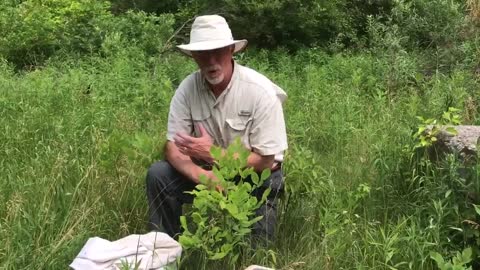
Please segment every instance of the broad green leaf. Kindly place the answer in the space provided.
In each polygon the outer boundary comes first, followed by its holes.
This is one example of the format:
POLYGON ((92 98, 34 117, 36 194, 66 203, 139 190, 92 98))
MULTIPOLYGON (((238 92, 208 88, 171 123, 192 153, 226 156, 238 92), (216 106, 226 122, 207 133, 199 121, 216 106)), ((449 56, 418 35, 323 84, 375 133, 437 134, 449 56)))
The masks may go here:
POLYGON ((215 253, 214 255, 209 258, 212 260, 218 260, 223 258, 228 254, 224 252, 218 252, 220 253, 215 253))
POLYGON ((240 170, 239 174, 241 178, 241 179, 245 179, 248 175, 246 171, 244 170, 240 170))
POLYGON ((448 110, 450 112, 459 112, 460 110, 460 109, 453 107, 449 107, 448 110))
POLYGON ((447 132, 451 134, 452 135, 457 135, 458 133, 458 131, 453 127, 448 127, 444 130, 447 132))
POLYGON ((242 221, 246 221, 248 220, 247 213, 243 212, 240 212, 234 216, 237 220, 241 222, 242 221))
POLYGON ((220 229, 220 228, 216 226, 212 228, 211 228, 209 232, 211 235, 216 235, 220 229))
POLYGON ((463 264, 462 259, 461 253, 459 252, 457 252, 455 256, 452 259, 453 265, 461 265, 463 264))
POLYGON ((215 167, 212 170, 214 175, 216 176, 217 180, 221 182, 225 181, 225 180, 222 173, 215 167))
POLYGON ((216 160, 218 160, 222 158, 222 149, 221 147, 213 146, 212 146, 210 150, 211 156, 216 160))
POLYGON ((250 196, 250 199, 249 197, 246 203, 248 206, 249 207, 254 207, 254 205, 256 209, 257 207, 256 208, 257 202, 257 198, 253 196, 250 196))
MULTIPOLYGON (((248 157, 250 154, 250 152, 245 149, 242 149, 245 151, 240 151, 239 159, 243 162, 244 165, 246 165, 247 159, 248 161, 248 157)), ((241 166, 244 167, 245 167, 245 166, 241 166)))
POLYGON ((473 204, 474 207, 477 214, 480 216, 480 205, 477 205, 473 204))
POLYGON ((444 265, 445 262, 442 256, 442 255, 437 252, 432 252, 434 251, 430 252, 430 257, 434 260, 436 261, 438 266, 444 265))
POLYGON ((191 213, 193 214, 191 215, 194 222, 198 225, 200 225, 201 224, 203 219, 202 220, 202 216, 197 212, 193 212, 195 213, 191 213))
POLYGON ((257 222, 263 218, 263 216, 258 216, 256 217, 251 220, 247 222, 248 226, 250 226, 257 222))
POLYGON ((260 178, 262 182, 266 180, 269 176, 270 178, 271 172, 271 170, 269 169, 264 169, 261 174, 261 178, 260 178))
POLYGON ((469 246, 469 248, 464 249, 461 256, 462 258, 462 262, 465 264, 469 263, 472 259, 472 250, 469 246))
POLYGON ((220 209, 225 209, 226 207, 226 205, 224 201, 220 201, 219 203, 220 209))
POLYGON ((232 204, 227 204, 225 207, 230 214, 235 217, 238 213, 238 207, 236 205, 232 204))
POLYGON ((241 189, 249 193, 253 188, 251 184, 247 182, 246 182, 242 185, 241 189))
POLYGON ((233 245, 229 243, 225 243, 227 244, 223 244, 221 247, 221 251, 227 253, 227 254, 233 249, 233 245))
POLYGON ((196 189, 200 190, 204 190, 208 188, 206 186, 202 184, 198 184, 196 187, 196 189))
POLYGON ((262 203, 266 201, 267 198, 271 191, 271 188, 267 188, 264 192, 262 196, 261 203, 262 201, 262 203))
POLYGON ((186 221, 186 217, 184 216, 180 216, 180 221, 182 228, 186 231, 188 231, 187 223, 186 221))
POLYGON ((468 270, 468 268, 467 268, 463 265, 453 265, 451 269, 452 270, 468 270))
POLYGON ((185 248, 195 247, 197 243, 193 238, 183 235, 182 234, 179 238, 179 241, 181 245, 185 248))
POLYGON ((420 135, 426 130, 426 127, 424 126, 420 126, 418 129, 417 134, 420 135))
POLYGON ((238 233, 244 235, 251 233, 251 229, 247 228, 243 228, 241 229, 240 230, 239 228, 238 233))
POLYGON ((257 173, 253 173, 252 175, 251 173, 251 178, 253 183, 254 183, 255 186, 258 186, 259 184, 259 177, 257 173))

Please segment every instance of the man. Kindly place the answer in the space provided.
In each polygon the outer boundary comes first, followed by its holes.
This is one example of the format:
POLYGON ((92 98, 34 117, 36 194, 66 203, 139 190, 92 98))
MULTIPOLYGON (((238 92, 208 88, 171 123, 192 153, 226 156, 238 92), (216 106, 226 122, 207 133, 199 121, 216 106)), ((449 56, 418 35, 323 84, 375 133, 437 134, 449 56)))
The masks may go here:
POLYGON ((283 190, 283 178, 281 167, 284 152, 287 148, 287 139, 282 104, 286 97, 285 92, 264 76, 255 71, 237 64, 233 59, 233 54, 243 49, 247 45, 247 40, 234 40, 228 25, 223 17, 216 15, 198 16, 192 26, 189 44, 179 45, 178 48, 196 62, 200 70, 188 76, 179 86, 171 102, 168 120, 167 141, 165 151, 165 161, 160 161, 152 165, 147 174, 147 195, 149 203, 151 229, 164 231, 174 238, 180 231, 179 217, 182 213, 182 203, 192 203, 193 197, 184 191, 192 191, 199 182, 199 178, 202 173, 214 181, 213 173, 201 164, 212 164, 214 161, 210 154, 211 145, 216 145, 225 148, 237 137, 241 137, 242 144, 251 151, 248 157, 248 166, 253 167, 258 173, 269 167, 273 172, 263 186, 255 191, 253 195, 260 198, 266 188, 271 187, 271 192, 265 204, 257 210, 257 215, 262 215, 263 219, 254 226, 253 233, 269 238, 273 236, 276 219, 276 199, 283 190))

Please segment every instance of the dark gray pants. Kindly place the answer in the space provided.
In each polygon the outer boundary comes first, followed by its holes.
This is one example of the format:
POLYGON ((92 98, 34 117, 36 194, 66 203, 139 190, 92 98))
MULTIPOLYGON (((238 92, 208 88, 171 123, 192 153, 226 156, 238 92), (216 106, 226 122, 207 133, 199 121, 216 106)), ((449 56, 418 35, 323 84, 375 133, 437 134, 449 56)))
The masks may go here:
MULTIPOLYGON (((155 163, 149 168, 146 179, 146 190, 149 206, 149 225, 151 230, 163 231, 171 236, 176 238, 181 231, 180 223, 179 219, 182 214, 182 205, 185 203, 192 203, 193 196, 183 192, 192 190, 196 187, 194 183, 182 175, 171 165, 166 161, 160 161, 155 163)), ((283 191, 283 178, 282 169, 272 172, 271 176, 264 182, 263 186, 254 190, 252 195, 257 197, 260 201, 262 195, 266 188, 270 187, 271 191, 266 201, 256 212, 257 216, 264 216, 261 220, 254 225, 253 230, 254 235, 268 239, 273 239, 276 221, 277 198, 283 191)))

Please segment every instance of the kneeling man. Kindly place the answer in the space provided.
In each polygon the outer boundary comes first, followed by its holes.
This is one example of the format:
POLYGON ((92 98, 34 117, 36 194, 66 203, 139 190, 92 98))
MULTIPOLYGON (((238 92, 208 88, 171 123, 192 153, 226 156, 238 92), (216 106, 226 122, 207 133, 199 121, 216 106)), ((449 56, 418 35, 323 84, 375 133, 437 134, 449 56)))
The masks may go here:
POLYGON ((147 195, 149 204, 151 229, 164 231, 174 238, 180 233, 180 220, 183 203, 192 203, 193 197, 184 191, 192 191, 199 182, 199 176, 203 174, 211 178, 213 174, 208 165, 214 162, 209 149, 214 145, 226 148, 236 137, 240 137, 243 144, 250 152, 248 159, 248 166, 253 167, 258 173, 269 167, 272 171, 270 178, 266 180, 263 186, 255 191, 253 195, 260 198, 266 188, 272 189, 265 204, 257 210, 256 214, 264 216, 253 228, 254 234, 271 239, 274 232, 276 220, 276 199, 283 190, 283 177, 281 167, 284 152, 287 148, 287 139, 282 104, 286 97, 285 92, 279 87, 260 73, 236 63, 233 58, 233 54, 245 48, 247 40, 233 40, 230 28, 223 17, 216 15, 198 16, 192 26, 189 44, 179 45, 179 49, 194 60, 200 69, 183 80, 176 91, 170 105, 168 120, 167 142, 165 152, 165 160, 153 164, 147 174, 147 195))

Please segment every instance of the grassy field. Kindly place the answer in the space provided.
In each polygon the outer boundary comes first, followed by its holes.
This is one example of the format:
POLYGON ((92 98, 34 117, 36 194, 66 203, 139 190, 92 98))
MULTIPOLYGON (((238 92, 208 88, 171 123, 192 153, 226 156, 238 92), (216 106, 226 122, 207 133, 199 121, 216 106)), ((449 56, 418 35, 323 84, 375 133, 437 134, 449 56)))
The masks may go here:
MULTIPOLYGON (((415 116, 438 118, 450 107, 460 108, 463 124, 480 124, 479 100, 480 94, 479 77, 467 63, 449 67, 424 65, 431 54, 387 54, 373 53, 328 55, 312 48, 293 56, 280 51, 252 51, 237 56, 238 61, 263 73, 285 89, 289 96, 285 107, 289 144, 285 167, 287 193, 282 202, 277 241, 271 246, 256 250, 246 250, 236 268, 257 264, 283 269, 434 269, 435 263, 429 256, 433 250, 447 258, 469 246, 478 249, 478 231, 463 220, 478 220, 471 204, 480 202, 467 197, 467 192, 480 192, 479 165, 471 165, 467 179, 457 174, 461 164, 452 156, 434 164, 413 150, 414 141, 412 135, 420 123, 415 116)), ((149 163, 162 158, 169 101, 182 78, 196 68, 193 62, 177 54, 168 54, 155 58, 148 58, 133 50, 126 49, 108 57, 67 57, 59 61, 53 60, 35 71, 18 73, 5 63, 0 63, 0 203, 0 269, 66 269, 88 238, 94 236, 115 239, 134 233, 146 233, 147 208, 144 179, 149 163)), ((186 252, 180 269, 230 269, 225 262, 209 263, 186 252)))

